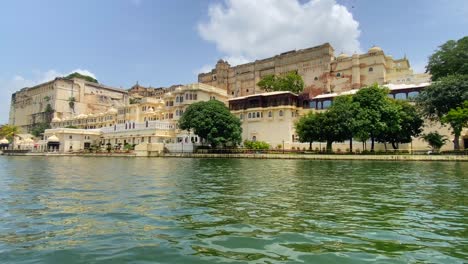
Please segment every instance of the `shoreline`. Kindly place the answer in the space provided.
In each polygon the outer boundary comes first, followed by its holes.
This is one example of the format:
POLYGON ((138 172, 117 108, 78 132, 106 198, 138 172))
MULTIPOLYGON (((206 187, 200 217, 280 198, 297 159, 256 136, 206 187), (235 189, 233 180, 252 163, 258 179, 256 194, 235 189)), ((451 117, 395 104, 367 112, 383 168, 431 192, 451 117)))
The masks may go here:
POLYGON ((259 153, 243 154, 218 154, 196 153, 170 153, 161 155, 149 156, 138 156, 134 153, 102 153, 98 154, 92 153, 2 153, 3 156, 18 156, 37 157, 41 156, 48 157, 71 157, 75 156, 82 157, 110 157, 155 158, 222 158, 245 159, 280 159, 315 160, 340 160, 385 161, 443 161, 468 162, 468 155, 391 155, 362 155, 336 154, 332 155, 328 154, 263 154, 259 153))

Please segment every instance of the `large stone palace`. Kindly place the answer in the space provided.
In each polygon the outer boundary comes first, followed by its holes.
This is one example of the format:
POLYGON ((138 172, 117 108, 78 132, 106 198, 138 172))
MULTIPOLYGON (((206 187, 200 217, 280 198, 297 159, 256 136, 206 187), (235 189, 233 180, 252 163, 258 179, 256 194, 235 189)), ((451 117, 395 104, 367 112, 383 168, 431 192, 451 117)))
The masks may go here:
POLYGON ((395 59, 391 55, 386 55, 382 49, 375 46, 369 49, 367 53, 350 55, 344 54, 335 57, 333 47, 328 43, 319 46, 298 50, 288 51, 272 57, 232 67, 227 61, 219 60, 214 69, 207 73, 202 73, 197 76, 199 82, 225 89, 231 97, 245 96, 264 92, 256 84, 265 76, 271 74, 280 75, 295 71, 303 78, 305 85, 305 93, 311 98, 319 94, 348 91, 376 83, 381 84, 398 83, 418 83, 427 82, 430 76, 426 74, 414 74, 407 58, 395 59))
MULTIPOLYGON (((362 87, 376 83, 386 86, 391 90, 389 96, 395 99, 412 101, 417 94, 430 84, 430 74, 414 73, 407 58, 394 59, 380 48, 374 46, 365 53, 351 55, 341 54, 335 57, 333 48, 327 43, 316 47, 283 53, 273 57, 231 67, 228 62, 220 60, 212 71, 198 75, 198 83, 155 88, 142 86, 138 82, 127 90, 120 89, 75 78, 70 79, 60 78, 28 88, 24 88, 12 95, 10 115, 10 124, 19 126, 24 134, 18 135, 12 143, 15 148, 22 148, 64 152, 79 151, 88 148, 92 145, 107 146, 118 149, 130 144, 142 155, 149 155, 163 151, 191 151, 203 140, 189 131, 181 131, 178 127, 178 121, 191 103, 218 99, 228 105, 231 112, 240 119, 242 128, 242 140, 266 141, 272 148, 305 149, 309 144, 299 142, 294 125, 300 117, 311 111, 324 111, 331 106, 336 96, 354 94, 362 87), (287 92, 265 92, 256 85, 261 78, 269 74, 281 75, 294 71, 302 76, 306 87, 302 94, 287 92), (29 134, 34 126, 43 123, 50 125, 41 138, 35 138, 29 134)), ((410 151, 427 149, 427 144, 416 137, 411 144, 402 144, 400 148, 410 151)), ((425 133, 436 130, 450 138, 452 132, 439 124, 427 122, 424 128, 425 133)), ((468 146, 468 131, 463 131, 461 146, 468 146)), ((348 143, 334 143, 334 148, 344 150, 348 147, 348 143)), ((313 145, 313 149, 322 149, 323 145, 319 142, 313 145)), ((375 149, 384 149, 384 144, 378 144, 375 149)), ((359 149, 363 142, 354 142, 359 149)), ((451 149, 449 143, 443 149, 451 149)))
POLYGON ((71 118, 81 114, 95 114, 106 111, 111 107, 117 107, 126 105, 128 98, 128 93, 126 90, 115 88, 100 84, 86 81, 79 78, 65 79, 67 78, 57 78, 53 80, 31 87, 24 88, 12 95, 10 109, 9 123, 19 127, 22 131, 26 132, 30 131, 33 127, 39 124, 45 123, 49 124, 54 117, 61 119, 71 118))

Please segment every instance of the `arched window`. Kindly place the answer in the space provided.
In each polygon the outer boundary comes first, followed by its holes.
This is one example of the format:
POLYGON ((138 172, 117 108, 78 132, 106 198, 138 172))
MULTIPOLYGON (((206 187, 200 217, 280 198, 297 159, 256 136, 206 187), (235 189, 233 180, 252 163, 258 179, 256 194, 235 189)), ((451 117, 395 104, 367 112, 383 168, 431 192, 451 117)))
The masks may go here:
POLYGON ((251 113, 248 113, 248 118, 251 118, 251 113))
POLYGON ((336 77, 340 77, 341 75, 341 73, 337 73, 336 76, 336 77))
POLYGON ((253 136, 252 138, 253 139, 251 140, 255 142, 257 138, 255 137, 257 136, 253 136))
POLYGON ((270 110, 268 113, 268 117, 272 118, 270 117, 272 117, 272 112, 270 110))
POLYGON ((315 77, 314 80, 317 81, 318 79, 318 77, 315 77))
POLYGON ((279 116, 281 116, 281 118, 284 114, 283 110, 280 110, 279 112, 279 116))
POLYGON ((258 118, 260 118, 260 113, 258 111, 256 114, 257 119, 258 118))
POLYGON ((373 67, 369 67, 368 71, 371 72, 373 72, 373 67))

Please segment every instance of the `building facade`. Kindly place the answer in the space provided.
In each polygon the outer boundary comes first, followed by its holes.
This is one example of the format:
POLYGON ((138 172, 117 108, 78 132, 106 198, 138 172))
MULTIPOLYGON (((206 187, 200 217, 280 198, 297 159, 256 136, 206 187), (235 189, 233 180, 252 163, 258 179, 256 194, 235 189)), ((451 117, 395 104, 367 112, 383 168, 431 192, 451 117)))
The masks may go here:
POLYGON ((128 95, 127 91, 110 87, 100 84, 90 82, 77 78, 70 79, 60 78, 32 87, 24 88, 12 95, 10 109, 9 123, 18 127, 25 132, 29 132, 35 125, 43 123, 49 124, 53 118, 66 119, 73 118, 79 115, 92 114, 96 114, 105 111, 110 107, 117 107, 126 105, 128 99, 128 95))
POLYGON ((230 97, 239 97, 265 92, 257 84, 263 77, 270 74, 281 75, 291 72, 295 72, 303 78, 305 85, 304 93, 308 94, 310 98, 323 93, 341 92, 362 87, 376 83, 381 85, 391 83, 417 83, 429 81, 430 76, 426 74, 414 74, 407 58, 395 59, 390 55, 386 55, 380 47, 373 47, 363 54, 354 54, 350 56, 343 54, 335 57, 333 48, 328 42, 322 45, 310 48, 285 52, 276 56, 232 67, 227 61, 219 60, 214 68, 208 73, 200 73, 197 81, 227 90, 230 97))

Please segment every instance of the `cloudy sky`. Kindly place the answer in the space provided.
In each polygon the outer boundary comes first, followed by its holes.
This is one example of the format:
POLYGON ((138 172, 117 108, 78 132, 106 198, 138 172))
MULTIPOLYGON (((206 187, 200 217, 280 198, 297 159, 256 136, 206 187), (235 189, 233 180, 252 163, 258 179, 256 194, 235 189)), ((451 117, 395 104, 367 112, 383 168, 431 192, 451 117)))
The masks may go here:
POLYGON ((16 90, 76 71, 96 77, 101 83, 117 87, 128 88, 137 81, 141 84, 155 87, 196 82, 198 72, 210 69, 219 58, 227 59, 232 65, 277 54, 284 51, 309 47, 330 41, 338 56, 340 52, 351 53, 365 51, 373 45, 381 46, 386 53, 398 58, 407 55, 415 71, 423 71, 429 55, 441 44, 450 39, 458 39, 467 34, 468 22, 468 6, 466 0, 411 0, 376 1, 372 0, 201 0, 194 1, 184 0, 82 0, 78 1, 64 0, 4 0, 0 9, 0 92, 0 123, 7 123, 10 95, 16 90))

